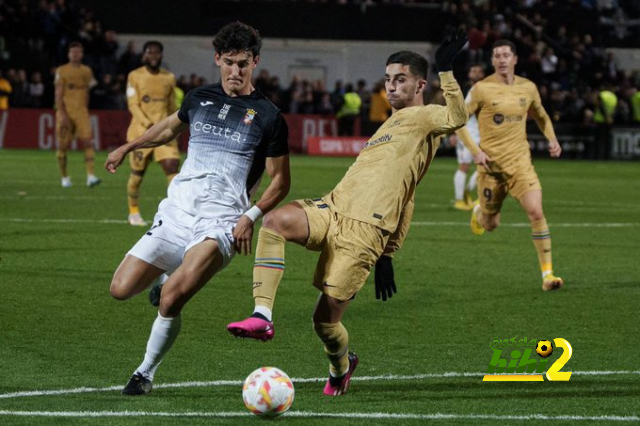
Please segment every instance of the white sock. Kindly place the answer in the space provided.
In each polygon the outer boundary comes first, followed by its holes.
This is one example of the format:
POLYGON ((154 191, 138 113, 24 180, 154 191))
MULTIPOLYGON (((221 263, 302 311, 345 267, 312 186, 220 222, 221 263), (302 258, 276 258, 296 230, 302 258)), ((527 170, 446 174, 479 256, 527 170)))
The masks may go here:
POLYGON ((474 172, 469 179, 468 183, 467 184, 467 189, 469 192, 473 192, 476 187, 477 181, 477 171, 474 171, 474 172))
POLYGON ((146 378, 152 381, 155 373, 164 356, 172 346, 181 329, 181 316, 163 318, 159 313, 153 324, 148 342, 144 360, 140 366, 135 370, 146 378))
POLYGON ((466 173, 458 169, 454 176, 454 182, 455 200, 462 200, 464 196, 464 192, 466 176, 466 173))
POLYGON ((267 320, 271 322, 272 320, 272 311, 268 308, 264 306, 255 306, 254 311, 254 313, 258 313, 264 316, 267 320))

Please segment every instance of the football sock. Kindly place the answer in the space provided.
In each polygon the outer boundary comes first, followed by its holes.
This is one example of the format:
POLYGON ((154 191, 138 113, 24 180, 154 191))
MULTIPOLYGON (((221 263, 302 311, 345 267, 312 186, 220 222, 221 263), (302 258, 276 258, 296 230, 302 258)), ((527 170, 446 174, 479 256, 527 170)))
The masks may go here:
POLYGON ((129 213, 132 214, 139 213, 139 207, 138 202, 139 194, 139 190, 142 180, 142 176, 136 175, 131 173, 128 180, 127 187, 127 197, 128 201, 129 213))
POLYGON ((324 348, 330 362, 330 375, 334 377, 340 377, 347 373, 349 368, 348 349, 348 332, 341 322, 336 323, 314 323, 314 328, 317 334, 324 343, 324 348))
POLYGON ((86 148, 84 152, 85 156, 85 164, 88 177, 89 176, 93 176, 95 173, 95 151, 93 147, 88 147, 90 148, 86 148))
POLYGON ((253 315, 251 316, 258 318, 263 319, 270 322, 272 321, 272 310, 264 306, 255 306, 253 315))
POLYGON ((474 171, 474 172, 469 179, 468 183, 467 184, 467 191, 471 192, 476 188, 477 180, 477 171, 474 171))
POLYGON ((177 174, 178 173, 174 173, 174 174, 167 175, 167 185, 170 184, 173 179, 177 174))
POLYGON ((268 312, 263 312, 255 311, 269 317, 272 311, 276 292, 283 275, 285 267, 285 263, 284 256, 286 239, 280 234, 267 228, 262 227, 259 232, 253 274, 253 296, 256 307, 261 306, 267 308, 268 312))
POLYGON ((531 235, 532 241, 536 249, 543 278, 552 273, 552 263, 551 240, 549 229, 545 218, 531 223, 532 234, 531 235))
POLYGON ((153 324, 148 342, 144 360, 140 366, 135 370, 153 382, 154 375, 165 354, 169 351, 180 331, 181 327, 181 316, 165 318, 159 314, 153 324))
POLYGON ((67 159, 66 152, 65 152, 61 150, 57 150, 56 155, 60 172, 62 177, 66 177, 68 176, 67 171, 67 159))
POLYGON ((454 176, 454 192, 456 200, 462 200, 464 196, 465 182, 467 174, 458 169, 454 176))

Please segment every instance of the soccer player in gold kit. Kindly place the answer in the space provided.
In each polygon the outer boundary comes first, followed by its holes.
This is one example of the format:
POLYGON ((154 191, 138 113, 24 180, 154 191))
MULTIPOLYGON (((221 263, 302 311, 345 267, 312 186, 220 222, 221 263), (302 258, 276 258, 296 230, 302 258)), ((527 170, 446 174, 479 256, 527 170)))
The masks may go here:
POLYGON ((471 218, 471 231, 480 236, 485 230, 492 231, 500 224, 500 211, 504 200, 509 193, 518 200, 525 211, 531 224, 533 243, 537 251, 543 280, 542 289, 546 291, 558 289, 564 285, 563 279, 553 275, 550 232, 542 208, 542 189, 532 163, 526 132, 526 122, 528 111, 532 114, 542 132, 549 141, 549 150, 551 157, 559 157, 562 150, 554 132, 550 118, 542 106, 539 93, 533 82, 515 75, 517 59, 515 44, 507 40, 497 40, 493 46, 492 63, 496 72, 472 87, 467 105, 469 114, 475 114, 478 120, 481 142, 479 148, 473 141, 466 127, 456 132, 473 156, 478 168, 477 182, 479 205, 475 206, 471 218))
POLYGON ((87 177, 86 185, 90 187, 98 185, 101 181, 95 175, 95 152, 91 142, 92 134, 88 108, 90 87, 96 84, 91 69, 81 63, 84 53, 82 44, 78 42, 71 42, 68 48, 68 63, 57 68, 55 76, 56 126, 56 133, 58 142, 57 157, 61 178, 62 187, 67 188, 73 186, 67 170, 67 151, 71 142, 75 137, 84 148, 87 177))
MULTIPOLYGON (((176 85, 175 76, 170 72, 160 67, 163 53, 163 45, 157 41, 149 41, 144 44, 142 60, 145 65, 130 72, 128 76, 127 91, 127 100, 132 119, 127 134, 127 141, 130 142, 144 134, 151 126, 174 113, 177 109, 174 90, 176 85)), ((137 149, 129 154, 130 174, 127 185, 127 190, 129 214, 128 220, 131 225, 138 226, 143 226, 147 225, 141 216, 138 202, 141 183, 152 156, 161 166, 167 177, 167 184, 171 181, 179 171, 179 153, 177 140, 173 140, 167 144, 154 148, 137 149)))
POLYGON ((264 340, 272 339, 274 333, 271 315, 276 290, 284 272, 284 258, 285 242, 290 241, 321 252, 312 283, 321 292, 313 316, 314 329, 322 342, 330 362, 330 376, 323 393, 332 396, 345 394, 359 360, 349 349, 347 331, 341 322, 344 312, 364 284, 374 264, 377 297, 385 300, 396 291, 391 260, 394 254, 402 245, 409 228, 413 212, 415 188, 427 171, 443 134, 450 133, 463 126, 468 118, 461 90, 451 72, 453 59, 466 43, 466 35, 462 31, 447 37, 436 53, 436 63, 439 71, 447 106, 423 105, 423 94, 427 86, 428 61, 414 52, 402 51, 389 56, 386 66, 385 86, 393 114, 368 141, 356 161, 333 191, 321 198, 297 200, 266 215, 259 233, 253 277, 254 314, 243 321, 229 324, 228 329, 233 335, 264 340))

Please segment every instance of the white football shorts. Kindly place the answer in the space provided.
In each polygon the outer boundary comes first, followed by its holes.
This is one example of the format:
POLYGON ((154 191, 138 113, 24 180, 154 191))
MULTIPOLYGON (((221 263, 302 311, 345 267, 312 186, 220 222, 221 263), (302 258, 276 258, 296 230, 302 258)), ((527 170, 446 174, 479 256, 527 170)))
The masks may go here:
POLYGON ((176 207, 168 199, 164 199, 160 204, 157 212, 154 218, 153 225, 133 247, 133 248, 127 253, 170 273, 176 270, 182 263, 184 255, 189 249, 208 238, 214 239, 218 243, 223 259, 222 270, 230 263, 234 255, 232 230, 240 216, 231 221, 225 206, 220 206, 221 210, 220 218, 206 218, 194 216, 176 207))

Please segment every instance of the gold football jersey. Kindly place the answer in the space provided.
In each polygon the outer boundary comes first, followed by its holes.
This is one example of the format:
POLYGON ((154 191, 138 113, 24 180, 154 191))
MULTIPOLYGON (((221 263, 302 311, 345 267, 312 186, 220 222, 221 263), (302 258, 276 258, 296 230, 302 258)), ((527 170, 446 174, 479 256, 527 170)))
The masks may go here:
POLYGON ((63 85, 63 94, 62 99, 66 110, 69 115, 73 116, 78 112, 87 110, 88 106, 88 93, 93 76, 91 69, 84 65, 74 66, 70 64, 66 64, 57 68, 55 76, 55 83, 63 85))
MULTIPOLYGON (((542 106, 539 93, 534 83, 525 78, 515 76, 513 84, 509 85, 500 81, 496 75, 492 74, 472 87, 469 93, 467 106, 469 114, 475 114, 478 120, 480 135, 480 147, 496 164, 505 166, 515 160, 526 158, 530 159, 530 150, 526 133, 526 121, 529 110, 540 128, 548 139, 556 139, 550 118, 542 106)), ((460 134, 466 146, 465 138, 460 134)))
POLYGON ((407 205, 411 204, 416 187, 425 174, 440 143, 440 135, 452 132, 464 125, 468 117, 461 90, 452 72, 439 74, 447 106, 433 105, 408 107, 397 111, 388 119, 368 141, 356 160, 327 199, 336 211, 347 217, 374 225, 390 232, 397 230, 401 214, 407 205))
POLYGON ((158 74, 151 74, 144 66, 129 72, 126 92, 129 111, 133 115, 127 134, 127 140, 130 141, 142 135, 152 125, 172 114, 176 111, 175 96, 175 76, 170 72, 161 68, 158 74))

